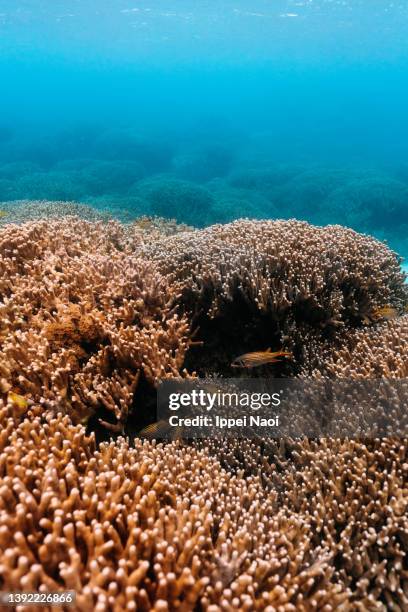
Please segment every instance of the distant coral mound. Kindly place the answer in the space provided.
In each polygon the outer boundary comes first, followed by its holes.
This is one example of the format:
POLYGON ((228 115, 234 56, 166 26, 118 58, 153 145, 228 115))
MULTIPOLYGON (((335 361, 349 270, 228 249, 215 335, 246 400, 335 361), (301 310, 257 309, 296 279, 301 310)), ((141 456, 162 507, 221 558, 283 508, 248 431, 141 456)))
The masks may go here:
POLYGON ((5 201, 0 203, 0 225, 12 223, 23 223, 27 221, 43 219, 56 219, 74 215, 82 219, 90 221, 106 220, 112 217, 111 213, 96 209, 88 205, 75 202, 38 200, 14 200, 9 202, 5 201))
POLYGON ((173 158, 172 171, 179 177, 188 180, 205 182, 212 179, 226 176, 232 168, 234 160, 234 152, 230 149, 224 146, 218 145, 219 146, 212 145, 207 147, 194 149, 191 151, 181 153, 173 158))
POLYGON ((206 225, 210 221, 215 201, 211 193, 203 187, 194 183, 165 176, 160 176, 139 182, 131 192, 132 194, 137 195, 147 200, 150 205, 153 214, 163 217, 174 217, 181 222, 196 226, 201 226, 206 225))
POLYGON ((110 193, 124 193, 133 184, 144 177, 146 172, 142 164, 136 161, 128 160, 112 161, 94 160, 86 165, 81 171, 81 178, 86 188, 86 193, 94 196, 110 193))
POLYGON ((358 226, 367 230, 383 231, 385 238, 390 231, 391 234, 405 233, 408 226, 408 186, 402 182, 387 176, 370 176, 352 181, 339 187, 331 193, 326 202, 325 211, 326 218, 345 223, 351 226, 358 226))

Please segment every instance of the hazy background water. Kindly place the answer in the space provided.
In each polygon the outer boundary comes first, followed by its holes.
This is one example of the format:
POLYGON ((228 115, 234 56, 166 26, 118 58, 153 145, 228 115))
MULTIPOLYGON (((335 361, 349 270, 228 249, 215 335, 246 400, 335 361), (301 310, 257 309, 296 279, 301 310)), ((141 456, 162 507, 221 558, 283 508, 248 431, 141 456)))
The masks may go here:
POLYGON ((408 3, 379 0, 207 0, 194 2, 190 0, 0 0, 0 200, 35 199, 76 200, 113 211, 126 221, 141 213, 168 215, 189 223, 201 225, 243 216, 304 218, 316 223, 340 222, 389 240, 399 252, 408 255, 407 241, 408 219, 408 3))

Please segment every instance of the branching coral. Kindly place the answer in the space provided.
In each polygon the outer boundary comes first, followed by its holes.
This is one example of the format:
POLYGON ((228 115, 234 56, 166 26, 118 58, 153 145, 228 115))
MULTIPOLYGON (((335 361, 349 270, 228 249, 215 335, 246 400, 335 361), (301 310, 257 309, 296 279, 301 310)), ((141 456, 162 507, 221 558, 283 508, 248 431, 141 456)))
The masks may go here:
POLYGON ((320 358, 319 368, 315 375, 326 375, 339 378, 398 378, 403 379, 408 377, 408 314, 397 319, 349 333, 340 347, 332 349, 320 358))
POLYGON ((170 275, 186 293, 195 294, 198 300, 204 303, 207 293, 210 299, 210 313, 217 314, 223 303, 233 299, 235 291, 241 293, 261 311, 272 310, 278 319, 280 312, 297 305, 307 306, 310 302, 315 302, 315 318, 318 323, 329 323, 330 319, 339 315, 343 318, 358 317, 367 307, 366 302, 373 306, 386 302, 399 302, 403 295, 403 278, 397 257, 383 244, 369 237, 339 226, 315 227, 303 222, 291 221, 237 221, 226 225, 217 225, 192 234, 184 234, 164 243, 156 243, 146 252, 157 260, 163 272, 170 275))
POLYGON ((194 610, 197 606, 205 610, 264 610, 281 608, 301 610, 322 609, 325 605, 342 606, 351 594, 332 580, 331 553, 322 547, 311 547, 307 522, 293 512, 290 517, 276 507, 276 494, 266 496, 257 477, 247 479, 229 474, 204 451, 185 448, 175 443, 165 446, 138 442, 132 450, 123 440, 103 445, 97 452, 92 438, 86 438, 81 426, 73 427, 67 417, 37 416, 35 408, 21 420, 4 404, 0 409, 2 429, 0 453, 0 539, 1 557, 0 588, 8 590, 73 589, 77 592, 77 610, 194 610))
POLYGON ((122 432, 130 411, 147 409, 137 385, 153 389, 160 377, 187 375, 183 367, 200 362, 199 351, 206 350, 218 369, 222 342, 236 349, 271 340, 293 347, 300 373, 312 374, 315 380, 384 377, 406 379, 407 315, 386 323, 361 327, 370 310, 391 304, 402 312, 407 302, 397 257, 384 244, 341 227, 317 228, 298 222, 239 222, 197 231, 155 218, 142 218, 132 225, 84 221, 75 216, 1 227, 0 239, 0 591, 75 589, 78 611, 154 610, 217 611, 404 610, 408 608, 407 575, 408 530, 407 441, 388 438, 365 440, 204 440, 192 446, 179 442, 165 444, 120 438, 98 447, 79 422, 94 414, 113 432, 122 432), (207 346, 191 350, 193 319, 204 325, 199 333, 207 346))
MULTIPOLYGON (((260 478, 266 491, 272 491, 276 496, 276 505, 291 515, 301 516, 308 528, 310 537, 314 544, 330 551, 330 565, 333 570, 333 581, 341 587, 342 592, 349 592, 345 610, 405 610, 408 606, 408 594, 406 586, 408 549, 408 443, 405 437, 353 440, 328 438, 312 440, 269 439, 202 442, 227 470, 250 477, 255 475, 260 478)), ((407 316, 398 320, 369 329, 351 333, 348 346, 334 351, 335 355, 321 362, 321 370, 314 371, 314 379, 329 375, 341 379, 368 379, 385 375, 389 379, 401 379, 401 384, 405 385, 407 356, 407 316)), ((370 396, 361 395, 361 404, 370 407, 370 396)), ((406 386, 405 401, 399 408, 406 414, 406 386)), ((391 380, 385 380, 384 385, 391 384, 391 380)))
POLYGON ((310 518, 312 539, 320 546, 326 545, 334 554, 333 562, 337 570, 335 576, 338 581, 353 591, 352 600, 357 604, 354 609, 403 610, 408 606, 408 595, 406 591, 406 564, 408 548, 408 492, 406 474, 408 452, 407 441, 386 439, 366 442, 354 441, 327 440, 303 443, 293 455, 290 468, 283 478, 284 486, 283 503, 290 509, 310 518))
POLYGON ((178 316, 174 309, 175 294, 152 264, 131 253, 143 242, 144 231, 136 226, 125 228, 116 224, 90 223, 74 218, 58 221, 34 222, 21 226, 7 226, 0 232, 1 354, 0 366, 3 394, 11 390, 52 407, 64 408, 77 420, 83 420, 102 407, 109 410, 121 423, 132 406, 136 382, 139 371, 153 386, 159 377, 179 374, 189 342, 189 325, 185 317, 178 316))
POLYGON ((103 210, 99 210, 87 205, 74 202, 38 200, 15 200, 1 202, 1 210, 0 225, 12 223, 23 223, 27 221, 42 219, 56 219, 74 215, 89 221, 107 220, 111 218, 112 214, 103 210))
POLYGON ((210 335, 220 338, 218 355, 225 350, 224 364, 217 363, 216 368, 225 367, 226 361, 241 353, 283 343, 295 352, 298 364, 304 362, 303 352, 307 344, 320 341, 323 336, 336 334, 345 326, 360 324, 365 314, 376 307, 392 303, 401 309, 406 295, 398 259, 385 245, 369 237, 338 226, 322 228, 295 221, 237 221, 227 225, 216 225, 198 232, 181 234, 165 240, 155 242, 142 249, 143 254, 157 262, 160 269, 176 287, 187 310, 198 315, 198 320, 211 352, 215 351, 210 335))

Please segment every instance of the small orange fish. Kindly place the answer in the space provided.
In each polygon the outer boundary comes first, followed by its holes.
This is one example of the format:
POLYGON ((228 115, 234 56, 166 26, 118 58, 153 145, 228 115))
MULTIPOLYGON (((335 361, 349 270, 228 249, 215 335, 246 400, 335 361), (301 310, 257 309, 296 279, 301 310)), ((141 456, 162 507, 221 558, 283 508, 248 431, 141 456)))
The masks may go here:
POLYGON ((289 358, 289 359, 293 358, 292 353, 283 350, 272 352, 270 348, 265 351, 259 351, 247 353, 242 355, 238 357, 232 362, 231 367, 251 368, 273 363, 279 362, 281 357, 289 358))
POLYGON ((168 439, 176 441, 181 439, 182 435, 182 426, 172 427, 167 420, 163 419, 147 426, 142 430, 138 433, 141 437, 146 438, 150 440, 159 439, 168 439))
POLYGON ((369 313, 363 317, 363 323, 366 325, 382 320, 390 320, 394 319, 398 317, 398 311, 394 307, 388 306, 380 307, 374 309, 369 313))
POLYGON ((8 393, 7 400, 9 402, 15 404, 18 408, 23 409, 27 408, 28 404, 28 400, 25 397, 11 391, 8 393))

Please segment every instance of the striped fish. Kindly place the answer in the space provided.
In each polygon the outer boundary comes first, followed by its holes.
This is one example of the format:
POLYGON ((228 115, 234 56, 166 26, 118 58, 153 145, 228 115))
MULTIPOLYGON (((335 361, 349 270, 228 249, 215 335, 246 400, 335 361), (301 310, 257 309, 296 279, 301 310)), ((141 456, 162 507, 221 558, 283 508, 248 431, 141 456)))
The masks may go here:
POLYGON ((238 357, 232 362, 231 367, 250 368, 262 366, 268 364, 276 363, 281 361, 281 358, 293 358, 292 353, 283 350, 272 352, 270 348, 265 351, 257 351, 244 354, 238 357))

